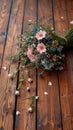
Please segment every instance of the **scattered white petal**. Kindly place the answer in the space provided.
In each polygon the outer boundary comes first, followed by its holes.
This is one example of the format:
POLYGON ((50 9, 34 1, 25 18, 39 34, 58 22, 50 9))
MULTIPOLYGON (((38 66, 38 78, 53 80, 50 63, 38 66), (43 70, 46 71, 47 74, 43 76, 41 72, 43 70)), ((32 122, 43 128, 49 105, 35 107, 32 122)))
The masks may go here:
POLYGON ((39 96, 37 96, 36 95, 35 100, 38 100, 39 98, 39 96))
POLYGON ((28 82, 32 83, 31 82, 33 81, 32 78, 28 78, 28 82))
POLYGON ((52 28, 51 26, 51 30, 54 30, 53 26, 52 28))
POLYGON ((28 110, 29 113, 32 113, 33 111, 32 107, 29 107, 28 110))
POLYGON ((30 22, 32 22, 32 20, 27 20, 30 22))
POLYGON ((27 75, 29 71, 27 70, 25 70, 25 72, 27 75))
POLYGON ((9 79, 12 79, 13 78, 13 74, 9 73, 8 76, 9 79))
POLYGON ((48 84, 50 86, 52 86, 52 82, 49 81, 48 84))
POLYGON ((70 20, 70 24, 73 24, 73 19, 71 22, 70 20))
POLYGON ((30 91, 30 87, 25 88, 28 90, 26 91, 30 91))
POLYGON ((20 95, 19 90, 16 90, 15 93, 15 95, 18 95, 16 96, 20 95))
POLYGON ((24 56, 26 56, 26 52, 24 52, 24 56))
POLYGON ((48 95, 48 92, 44 92, 44 95, 48 95))
POLYGON ((2 69, 7 70, 7 67, 3 66, 5 67, 2 67, 2 69))
POLYGON ((16 115, 20 115, 20 112, 18 111, 16 111, 16 115))
POLYGON ((63 15, 62 17, 61 15, 61 19, 64 19, 63 15))

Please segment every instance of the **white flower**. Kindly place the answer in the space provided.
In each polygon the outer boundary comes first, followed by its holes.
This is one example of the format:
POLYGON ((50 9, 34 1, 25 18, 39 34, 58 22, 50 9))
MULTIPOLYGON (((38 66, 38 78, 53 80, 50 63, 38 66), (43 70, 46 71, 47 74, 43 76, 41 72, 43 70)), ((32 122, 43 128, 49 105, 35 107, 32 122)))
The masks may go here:
POLYGON ((26 91, 30 91, 30 87, 25 88, 28 90, 26 91))
POLYGON ((32 78, 28 78, 28 82, 32 83, 31 82, 34 80, 32 78))
POLYGON ((54 30, 53 26, 52 28, 51 26, 51 30, 54 30))
POLYGON ((64 19, 63 15, 62 17, 61 15, 61 19, 64 19))
POLYGON ((13 78, 13 74, 9 73, 8 76, 9 79, 12 79, 13 78))
POLYGON ((16 111, 16 115, 20 115, 20 112, 18 111, 16 111))
POLYGON ((39 98, 39 96, 37 96, 36 95, 35 100, 38 100, 39 98))
POLYGON ((3 67, 2 68, 2 69, 7 70, 7 67, 5 66, 3 67))
POLYGON ((31 18, 30 20, 29 18, 28 22, 32 22, 31 18))
POLYGON ((28 74, 30 72, 27 70, 25 70, 25 73, 28 74))
POLYGON ((15 93, 15 95, 18 95, 16 96, 20 95, 19 90, 16 90, 15 93))
POLYGON ((73 24, 73 19, 71 22, 70 20, 70 24, 73 24))
POLYGON ((33 111, 32 107, 29 107, 28 110, 29 113, 32 113, 33 111))
POLYGON ((48 95, 48 92, 44 92, 44 95, 48 95))
POLYGON ((52 86, 52 82, 49 81, 48 84, 50 86, 52 86))

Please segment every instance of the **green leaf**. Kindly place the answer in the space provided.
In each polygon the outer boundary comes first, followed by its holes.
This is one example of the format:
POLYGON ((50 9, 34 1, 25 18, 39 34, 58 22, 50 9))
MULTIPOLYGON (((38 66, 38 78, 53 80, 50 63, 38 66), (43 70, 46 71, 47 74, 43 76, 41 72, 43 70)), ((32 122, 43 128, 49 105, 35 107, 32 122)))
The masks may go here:
POLYGON ((19 82, 23 82, 24 80, 24 76, 22 76, 19 78, 19 82))

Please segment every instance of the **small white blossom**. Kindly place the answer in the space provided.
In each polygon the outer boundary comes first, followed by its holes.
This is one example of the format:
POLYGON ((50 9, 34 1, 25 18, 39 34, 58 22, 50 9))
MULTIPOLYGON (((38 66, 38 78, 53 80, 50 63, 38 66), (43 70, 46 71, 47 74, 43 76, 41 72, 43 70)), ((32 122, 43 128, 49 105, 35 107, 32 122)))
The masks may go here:
POLYGON ((49 81, 48 84, 50 86, 52 86, 52 82, 49 81))
POLYGON ((51 30, 54 30, 53 26, 52 28, 51 26, 51 30))
POLYGON ((29 107, 28 110, 29 113, 32 113, 33 111, 32 107, 29 107))
POLYGON ((32 78, 28 78, 28 82, 32 83, 31 82, 34 80, 32 78))
POLYGON ((63 15, 62 17, 61 15, 61 19, 64 19, 63 15))
POLYGON ((18 95, 16 96, 20 95, 19 90, 16 90, 15 93, 15 95, 18 95))
POLYGON ((25 88, 28 90, 26 91, 30 91, 30 87, 25 88))
POLYGON ((34 48, 35 46, 36 48, 36 44, 32 44, 34 48))
POLYGON ((25 72, 27 75, 29 71, 27 70, 25 70, 25 72))
POLYGON ((73 19, 71 22, 70 20, 70 24, 73 24, 73 19))
POLYGON ((44 95, 48 95, 48 92, 44 92, 44 95))
POLYGON ((36 95, 35 100, 38 100, 39 98, 39 96, 37 96, 36 95))
POLYGON ((28 19, 28 22, 32 22, 31 18, 29 21, 28 19))
POLYGON ((9 73, 8 76, 9 79, 12 79, 13 78, 13 74, 9 73))
POLYGON ((20 111, 16 111, 16 115, 20 115, 20 111))
POLYGON ((2 69, 7 70, 7 67, 5 66, 3 67, 2 68, 2 69))
POLYGON ((24 53, 25 57, 27 54, 25 51, 24 53))

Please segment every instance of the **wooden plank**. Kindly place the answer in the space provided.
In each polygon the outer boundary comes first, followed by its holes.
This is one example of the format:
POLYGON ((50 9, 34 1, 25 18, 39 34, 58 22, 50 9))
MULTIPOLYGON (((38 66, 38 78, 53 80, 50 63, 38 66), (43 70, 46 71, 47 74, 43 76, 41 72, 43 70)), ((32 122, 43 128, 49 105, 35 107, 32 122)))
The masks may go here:
POLYGON ((8 25, 10 13, 11 8, 12 4, 12 0, 4 0, 0 1, 0 69, 1 67, 3 54, 5 43, 6 38, 7 34, 8 25))
MULTIPOLYGON (((68 52, 66 52, 66 56, 65 61, 66 59, 65 66, 64 70, 59 72, 58 74, 59 76, 60 92, 61 105, 62 117, 63 129, 66 130, 72 130, 73 128, 73 123, 72 121, 73 117, 72 119, 73 113, 73 109, 72 105, 73 105, 72 101, 73 97, 73 83, 72 78, 73 76, 72 67, 73 69, 72 64, 73 56, 72 52, 68 50, 68 52)), ((54 9, 55 26, 55 29, 57 33, 60 29, 60 33, 61 35, 63 31, 63 29, 68 30, 69 24, 69 11, 71 14, 72 9, 71 11, 69 10, 73 8, 72 7, 71 1, 61 1, 55 0, 54 9), (62 21, 61 16, 65 17, 64 18, 62 23, 62 21), (59 9, 58 11, 56 10, 59 9), (57 18, 57 22, 56 20, 57 18)), ((65 35, 65 31, 63 34, 64 35, 65 35)), ((72 15, 71 16, 72 18, 72 15)))
POLYGON ((65 36, 64 35, 68 28, 67 14, 66 10, 67 11, 66 5, 66 1, 64 0, 59 1, 57 0, 53 0, 53 8, 54 18, 54 22, 56 33, 61 36, 65 36))
MULTIPOLYGON (((28 109, 30 106, 30 100, 28 99, 25 100, 25 98, 30 97, 33 95, 36 95, 36 72, 35 70, 31 76, 32 80, 33 78, 33 82, 32 83, 28 83, 28 77, 25 72, 27 71, 24 69, 20 72, 20 77, 23 73, 25 79, 21 87, 20 91, 20 95, 17 100, 17 111, 18 109, 21 113, 19 117, 18 118, 18 124, 16 130, 22 130, 20 129, 25 130, 36 130, 36 101, 34 101, 34 108, 33 113, 29 113, 28 110, 28 109), (27 91, 27 87, 30 87, 30 92, 27 91)), ((38 1, 34 0, 30 1, 32 0, 26 0, 25 2, 24 17, 23 32, 24 32, 29 30, 28 26, 29 20, 36 21, 36 14, 37 4, 36 2, 38 1)))
POLYGON ((17 50, 18 49, 14 46, 17 40, 16 41, 17 35, 21 33, 22 23, 23 17, 23 13, 24 1, 18 0, 14 1, 16 0, 13 1, 13 6, 10 18, 10 21, 9 26, 7 39, 4 53, 3 64, 1 65, 6 66, 10 66, 10 70, 4 71, 3 69, 1 70, 0 83, 0 91, 1 89, 0 98, 0 129, 7 130, 12 130, 13 128, 13 116, 15 104, 15 94, 16 84, 17 80, 15 78, 13 81, 9 79, 8 80, 8 75, 9 73, 13 74, 16 70, 16 66, 9 63, 11 62, 8 59, 7 61, 7 57, 11 55, 11 54, 15 54, 17 50))
POLYGON ((72 9, 73 5, 73 1, 71 0, 68 1, 68 0, 67 1, 67 9, 68 21, 70 29, 72 26, 73 28, 73 7, 72 9))
MULTIPOLYGON (((61 118, 60 105, 59 96, 58 81, 57 72, 45 72, 43 75, 43 79, 42 77, 38 77, 38 91, 39 101, 37 105, 38 105, 37 110, 38 110, 37 119, 37 130, 62 130, 61 118), (52 82, 52 86, 48 86, 48 82, 52 82), (44 95, 44 92, 48 92, 48 95, 44 95)), ((51 0, 47 1, 49 0, 39 0, 38 3, 38 18, 42 20, 41 21, 41 23, 44 23, 45 25, 49 24, 51 28, 52 26, 53 28, 53 17, 52 6, 52 2, 51 0), (44 18, 42 19, 40 18, 44 18)))

